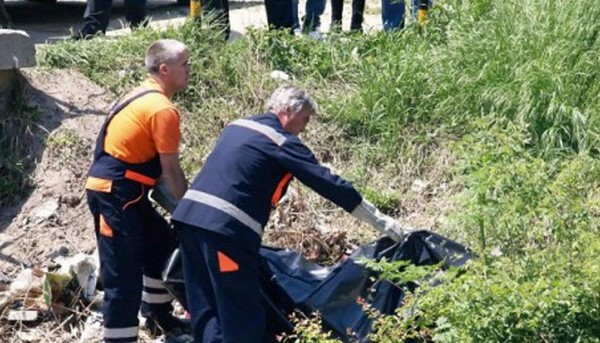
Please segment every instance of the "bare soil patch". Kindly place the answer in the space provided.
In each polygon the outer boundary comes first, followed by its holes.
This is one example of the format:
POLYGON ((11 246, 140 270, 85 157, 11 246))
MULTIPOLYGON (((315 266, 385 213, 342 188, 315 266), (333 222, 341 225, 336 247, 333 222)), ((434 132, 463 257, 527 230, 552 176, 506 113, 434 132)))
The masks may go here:
POLYGON ((34 187, 26 199, 3 211, 0 217, 0 272, 11 276, 22 267, 42 266, 54 257, 71 255, 77 252, 89 252, 93 250, 95 243, 91 221, 85 201, 83 185, 87 168, 90 161, 93 144, 104 115, 109 106, 109 101, 106 91, 78 72, 71 70, 44 70, 32 69, 21 72, 26 82, 23 95, 27 107, 32 108, 39 113, 38 127, 30 150, 31 158, 36 160, 35 168, 32 172, 34 187))

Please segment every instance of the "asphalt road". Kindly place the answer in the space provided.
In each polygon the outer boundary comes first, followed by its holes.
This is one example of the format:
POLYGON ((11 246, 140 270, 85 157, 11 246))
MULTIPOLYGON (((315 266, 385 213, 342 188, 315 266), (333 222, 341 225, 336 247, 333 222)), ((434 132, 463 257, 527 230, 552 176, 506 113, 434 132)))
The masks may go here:
MULTIPOLYGON (((27 32, 36 45, 40 44, 49 43, 68 38, 72 32, 77 31, 83 23, 83 16, 86 6, 85 0, 67 0, 54 2, 46 1, 6 0, 6 8, 10 16, 15 29, 27 32)), ((252 25, 266 25, 266 16, 264 12, 263 1, 252 0, 231 1, 230 5, 233 35, 240 34, 245 31, 245 27, 252 25)), ((185 20, 189 13, 188 7, 176 4, 176 0, 147 0, 147 7, 152 26, 177 25, 185 20)), ((130 29, 124 29, 125 20, 124 13, 123 0, 114 0, 107 36, 127 33, 130 29)))

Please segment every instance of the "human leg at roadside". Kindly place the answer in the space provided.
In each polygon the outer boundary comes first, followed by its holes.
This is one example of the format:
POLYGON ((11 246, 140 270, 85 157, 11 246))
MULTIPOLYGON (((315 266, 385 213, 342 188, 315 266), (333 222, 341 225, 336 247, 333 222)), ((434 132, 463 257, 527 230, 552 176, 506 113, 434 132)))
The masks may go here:
POLYGON ((331 29, 341 31, 342 29, 342 24, 343 10, 344 0, 331 0, 331 29))
MULTIPOLYGON (((113 0, 88 0, 86 9, 84 13, 84 26, 75 34, 73 38, 83 38, 90 37, 99 33, 105 33, 109 23, 113 0)), ((146 0, 125 0, 124 2, 126 19, 131 27, 138 27, 142 25, 146 22, 146 0)))
POLYGON ((350 29, 353 31, 357 31, 362 32, 363 17, 365 6, 365 0, 353 0, 352 3, 352 12, 350 29))
POLYGON ((305 10, 305 15, 301 26, 298 13, 299 0, 292 0, 292 18, 294 34, 307 33, 314 38, 320 38, 318 31, 320 24, 320 17, 323 13, 325 8, 325 0, 307 0, 305 10))
MULTIPOLYGON (((365 0, 352 0, 352 12, 350 28, 353 31, 363 32, 362 31, 363 16, 365 5, 365 0)), ((343 6, 344 0, 331 0, 332 12, 331 23, 331 27, 335 30, 341 30, 342 26, 343 6)))
POLYGON ((124 0, 125 18, 132 28, 136 28, 146 25, 147 21, 146 0, 124 0))
POLYGON ((265 6, 267 17, 268 24, 270 28, 277 29, 284 29, 292 31, 294 24, 294 5, 293 0, 265 0, 265 6))
POLYGON ((383 27, 385 31, 400 30, 404 28, 405 5, 404 0, 382 0, 382 9, 381 11, 383 27))
POLYGON ((201 0, 202 10, 204 17, 213 17, 218 29, 222 30, 224 38, 227 39, 229 38, 231 28, 230 26, 229 11, 229 7, 228 0, 201 0))
POLYGON ((321 23, 320 21, 320 17, 323 13, 325 9, 325 0, 307 0, 305 9, 306 9, 305 17, 304 17, 302 30, 306 33, 314 32, 318 32, 321 23))

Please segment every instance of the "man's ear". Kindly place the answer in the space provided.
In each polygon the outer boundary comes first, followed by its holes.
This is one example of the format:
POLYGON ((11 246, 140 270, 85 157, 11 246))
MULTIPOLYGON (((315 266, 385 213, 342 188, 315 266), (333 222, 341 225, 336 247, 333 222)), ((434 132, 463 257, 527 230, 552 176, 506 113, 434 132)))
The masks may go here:
POLYGON ((290 107, 289 106, 285 108, 284 113, 285 116, 289 118, 287 119, 291 119, 291 118, 293 115, 293 113, 290 107))
POLYGON ((168 66, 164 63, 163 63, 159 65, 158 70, 159 74, 166 74, 168 70, 168 66))

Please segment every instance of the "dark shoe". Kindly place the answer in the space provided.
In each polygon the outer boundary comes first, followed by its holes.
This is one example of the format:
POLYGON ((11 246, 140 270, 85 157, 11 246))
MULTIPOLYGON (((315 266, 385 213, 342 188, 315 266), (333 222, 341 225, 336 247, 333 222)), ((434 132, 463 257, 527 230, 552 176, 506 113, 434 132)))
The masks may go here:
POLYGON ((80 30, 75 33, 72 34, 70 38, 77 41, 80 40, 88 40, 93 38, 102 34, 103 33, 99 31, 95 32, 89 32, 84 30, 80 30))
POLYGON ((140 29, 144 29, 149 27, 149 18, 145 17, 140 18, 142 19, 138 19, 130 22, 130 29, 133 31, 140 29))
POLYGON ((155 337, 160 335, 169 333, 174 336, 182 335, 191 332, 190 321, 185 319, 181 319, 176 317, 169 313, 162 313, 158 314, 152 313, 143 315, 146 317, 146 324, 145 326, 151 336, 155 337))
POLYGON ((151 304, 144 302, 142 302, 140 309, 142 316, 146 318, 146 328, 152 336, 157 336, 163 333, 168 333, 172 332, 178 334, 187 333, 191 332, 190 321, 185 319, 181 319, 173 316, 173 307, 170 303, 158 304, 151 304))
POLYGON ((147 303, 142 303, 141 311, 143 316, 146 318, 146 327, 152 336, 157 336, 163 333, 173 333, 178 334, 189 333, 191 332, 190 321, 185 319, 181 319, 173 316, 173 307, 169 304, 151 305, 147 303))
POLYGON ((194 343, 194 337, 189 334, 178 334, 170 333, 165 336, 164 342, 167 343, 194 343))

